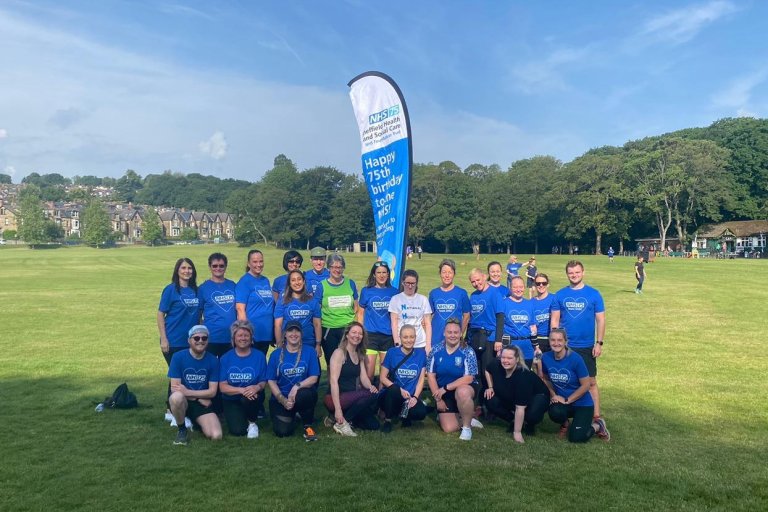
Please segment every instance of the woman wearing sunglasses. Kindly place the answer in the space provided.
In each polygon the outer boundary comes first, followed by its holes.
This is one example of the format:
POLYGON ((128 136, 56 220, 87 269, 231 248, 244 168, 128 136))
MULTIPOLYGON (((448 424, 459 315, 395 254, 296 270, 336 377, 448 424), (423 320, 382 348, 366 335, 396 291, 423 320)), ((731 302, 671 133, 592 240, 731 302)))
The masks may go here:
POLYGON ((394 341, 392 333, 392 325, 390 319, 389 307, 392 297, 396 295, 399 291, 391 285, 390 269, 387 263, 382 261, 378 261, 373 264, 366 282, 366 286, 362 288, 356 318, 358 322, 362 323, 368 335, 367 356, 367 370, 369 379, 373 382, 377 357, 382 363, 388 350, 394 346, 394 341))
POLYGON ((548 290, 550 281, 548 275, 544 273, 538 273, 534 280, 534 284, 537 295, 533 300, 534 313, 537 329, 537 338, 533 345, 538 345, 542 353, 550 351, 549 341, 550 315, 555 298, 555 294, 550 294, 548 290))
POLYGON ((301 254, 294 250, 288 250, 283 257, 283 267, 286 272, 286 274, 276 277, 273 283, 272 289, 274 301, 277 303, 289 284, 288 279, 291 271, 300 269, 303 262, 303 258, 301 254))

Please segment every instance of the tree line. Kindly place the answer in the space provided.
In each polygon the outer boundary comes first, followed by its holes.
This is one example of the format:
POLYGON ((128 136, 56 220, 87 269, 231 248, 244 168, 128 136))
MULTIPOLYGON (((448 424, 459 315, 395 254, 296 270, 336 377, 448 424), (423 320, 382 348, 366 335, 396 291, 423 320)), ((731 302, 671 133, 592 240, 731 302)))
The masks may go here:
MULTIPOLYGON (((659 236, 665 246, 667 238, 678 238, 685 247, 701 224, 730 220, 766 218, 768 214, 768 120, 748 118, 718 120, 707 128, 692 128, 613 146, 592 149, 566 164, 550 156, 538 156, 514 162, 505 170, 498 165, 473 164, 463 169, 451 161, 414 164, 409 235, 412 243, 422 245, 426 251, 549 252, 551 247, 578 243, 584 251, 599 253, 610 245, 620 248, 637 237, 659 236)), ((119 179, 76 176, 70 180, 57 174, 31 174, 22 181, 35 186, 41 199, 72 199, 72 193, 83 193, 66 185, 113 187, 114 199, 155 206, 173 206, 202 211, 225 211, 236 216, 235 238, 242 243, 273 243, 281 247, 344 246, 359 241, 375 239, 372 210, 363 179, 323 165, 300 171, 288 157, 278 154, 271 169, 257 182, 169 172, 142 177, 130 169, 119 179)))

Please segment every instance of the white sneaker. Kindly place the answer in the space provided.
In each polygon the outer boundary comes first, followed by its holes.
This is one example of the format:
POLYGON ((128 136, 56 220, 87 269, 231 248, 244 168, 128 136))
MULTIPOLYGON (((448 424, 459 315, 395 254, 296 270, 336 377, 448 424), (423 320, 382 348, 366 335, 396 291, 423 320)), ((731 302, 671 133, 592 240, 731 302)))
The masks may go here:
POLYGON ((190 418, 186 417, 185 418, 185 425, 188 429, 192 429, 193 428, 193 424, 190 418))
POLYGON ((356 437, 357 433, 354 432, 348 422, 344 422, 343 424, 335 423, 333 429, 339 434, 343 436, 356 437))
POLYGON ((483 429, 484 427, 482 423, 478 420, 474 418, 473 417, 470 424, 471 428, 483 429))
POLYGON ((173 416, 170 422, 170 426, 173 427, 178 427, 177 421, 176 420, 173 416))
POLYGON ((169 422, 175 421, 174 420, 174 418, 171 412, 170 411, 166 411, 164 418, 164 421, 169 422))
POLYGON ((461 429, 460 440, 467 441, 471 440, 472 438, 472 431, 470 427, 462 427, 461 429))
POLYGON ((247 431, 247 436, 245 436, 249 439, 255 439, 259 437, 259 429, 256 423, 249 423, 249 425, 247 431))

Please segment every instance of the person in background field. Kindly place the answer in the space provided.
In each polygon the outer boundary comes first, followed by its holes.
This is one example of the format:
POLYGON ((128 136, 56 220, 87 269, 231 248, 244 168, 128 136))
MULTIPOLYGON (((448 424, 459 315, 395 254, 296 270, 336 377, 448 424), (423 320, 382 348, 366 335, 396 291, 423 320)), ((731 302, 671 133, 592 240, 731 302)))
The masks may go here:
POLYGON ((366 430, 378 430, 380 425, 375 416, 378 409, 378 390, 368 379, 365 356, 366 334, 362 325, 357 322, 351 322, 345 329, 341 340, 330 359, 329 370, 329 388, 324 403, 330 414, 334 415, 335 421, 328 417, 324 423, 328 426, 332 426, 337 433, 343 436, 357 436, 351 425, 366 430))
POLYGON ((347 326, 354 320, 358 306, 358 293, 356 283, 351 279, 344 277, 345 263, 344 256, 335 253, 327 256, 327 265, 330 270, 330 276, 319 284, 315 292, 315 298, 321 305, 322 341, 322 351, 325 358, 327 367, 329 367, 331 356, 338 346, 347 326))
POLYGON ((497 332, 493 351, 486 351, 483 367, 488 367, 507 340, 509 344, 520 347, 527 367, 531 367, 535 355, 542 355, 539 347, 533 344, 537 338, 537 328, 534 313, 534 302, 524 298, 524 282, 522 277, 516 276, 512 278, 510 295, 501 301, 501 311, 504 315, 504 326, 502 332, 497 332))
POLYGON ((276 305, 274 313, 274 327, 277 346, 282 346, 284 335, 284 326, 291 321, 297 321, 301 326, 303 343, 314 348, 318 354, 321 350, 322 329, 321 322, 321 313, 319 301, 309 294, 306 288, 305 276, 300 270, 295 269, 288 272, 288 285, 276 305))
POLYGON ((459 319, 451 318, 446 323, 443 342, 435 347, 429 355, 427 362, 427 375, 430 391, 435 399, 439 423, 443 431, 447 433, 461 430, 460 439, 466 441, 472 440, 472 427, 483 428, 483 424, 474 418, 474 400, 480 389, 477 380, 478 369, 474 351, 461 341, 461 327, 459 319))
POLYGON ((218 390, 218 378, 219 362, 217 358, 206 351, 209 336, 208 329, 203 325, 195 325, 188 331, 188 349, 176 352, 171 359, 168 371, 172 393, 169 398, 170 409, 178 426, 178 432, 173 444, 186 445, 189 439, 188 428, 185 418, 189 417, 192 421, 196 421, 205 436, 213 440, 222 439, 222 430, 218 417, 211 407, 212 401, 218 390))
POLYGON ((407 259, 411 259, 413 254, 413 247, 410 245, 409 244, 406 248, 406 255, 407 259))
POLYGON ((557 292, 551 313, 551 328, 562 328, 566 330, 570 341, 569 346, 572 350, 583 358, 589 374, 590 393, 594 406, 595 421, 599 423, 602 431, 607 431, 604 420, 601 414, 599 390, 597 380, 597 358, 601 356, 604 342, 605 328, 605 306, 601 293, 583 282, 584 272, 583 264, 577 260, 570 260, 566 265, 566 274, 570 285, 557 292))
POLYGON ((535 278, 538 273, 538 270, 536 264, 536 257, 531 257, 527 263, 526 276, 526 286, 528 290, 528 298, 532 299, 535 285, 535 278))
POLYGON ((537 295, 533 300, 534 316, 536 323, 537 340, 536 340, 542 353, 550 350, 548 336, 550 328, 550 322, 551 312, 555 298, 555 294, 550 294, 548 290, 549 282, 548 274, 543 273, 539 273, 535 280, 535 287, 537 291, 537 295))
POLYGON ((308 292, 313 295, 315 294, 321 282, 330 277, 330 273, 326 266, 326 250, 321 247, 314 247, 310 252, 310 259, 312 268, 305 272, 306 284, 308 292))
POLYGON ((262 252, 256 248, 248 252, 246 272, 240 279, 235 287, 237 319, 242 321, 247 320, 253 325, 254 346, 266 356, 269 347, 274 341, 273 316, 274 302, 269 279, 263 275, 264 261, 262 252))
POLYGON ((403 325, 400 331, 399 336, 401 343, 400 347, 393 347, 389 349, 381 366, 381 388, 379 404, 385 415, 385 420, 381 427, 382 433, 389 433, 392 428, 392 420, 396 415, 400 415, 402 428, 411 426, 413 421, 421 421, 427 416, 426 406, 419 398, 423 389, 425 372, 426 356, 424 352, 415 350, 416 331, 413 325, 403 325))
POLYGON ((470 294, 471 315, 467 337, 475 353, 476 361, 480 364, 479 373, 479 380, 484 389, 485 381, 483 363, 486 351, 490 351, 493 357, 495 348, 494 343, 497 331, 503 331, 504 319, 501 302, 502 298, 496 290, 489 285, 486 274, 480 269, 474 268, 469 275, 470 282, 475 291, 470 294))
POLYGON ((286 274, 276 277, 273 282, 272 290, 275 303, 277 303, 282 294, 288 286, 288 273, 294 270, 300 270, 303 260, 302 254, 294 250, 285 251, 283 258, 283 267, 286 272, 286 274))
POLYGON ((615 253, 613 248, 612 246, 608 248, 607 255, 609 259, 609 263, 613 263, 614 261, 614 255, 615 253))
POLYGON ((590 387, 590 379, 586 365, 580 356, 569 349, 565 329, 553 328, 550 332, 550 345, 552 350, 542 357, 542 376, 550 394, 549 417, 556 423, 560 424, 560 438, 567 437, 570 442, 587 442, 594 434, 606 441, 610 441, 610 435, 603 421, 593 417, 593 401, 588 391, 590 387))
POLYGON ((295 429, 294 419, 297 413, 303 425, 303 437, 307 442, 316 441, 317 437, 314 428, 314 411, 318 398, 317 385, 321 371, 318 357, 311 345, 303 344, 301 327, 298 322, 291 321, 286 324, 285 343, 271 353, 267 370, 268 381, 271 392, 269 409, 274 433, 278 437, 292 436, 295 429))
POLYGON ((487 267, 488 283, 492 289, 494 289, 499 292, 499 297, 506 297, 509 293, 509 287, 501 284, 502 272, 502 266, 500 262, 496 261, 491 261, 487 267))
POLYGON ((548 389, 536 373, 527 368, 523 359, 522 352, 518 346, 510 345, 501 350, 500 358, 493 361, 486 370, 486 378, 489 384, 485 392, 486 405, 489 411, 503 420, 510 423, 508 431, 512 431, 514 440, 519 443, 525 443, 522 434, 535 435, 535 426, 541 422, 548 408, 549 400, 549 394, 548 389))
POLYGON ((646 275, 643 262, 643 256, 641 255, 637 257, 634 267, 635 276, 637 281, 637 285, 635 291, 636 294, 641 294, 643 293, 642 289, 646 275))
POLYGON ((416 250, 418 257, 419 260, 423 259, 422 258, 423 249, 422 249, 421 245, 417 245, 416 250))
POLYGON ((469 324, 471 307, 467 291, 454 284, 456 266, 454 260, 445 258, 441 261, 438 267, 441 282, 440 286, 430 291, 429 296, 429 303, 432 310, 432 346, 437 345, 442 339, 446 320, 453 317, 461 319, 462 333, 466 332, 469 324))
POLYGON ((373 383, 377 357, 382 362, 387 351, 394 346, 389 308, 392 297, 398 293, 398 289, 392 286, 391 282, 390 269, 387 263, 383 261, 377 261, 372 266, 365 286, 360 293, 359 307, 357 311, 356 320, 363 325, 368 335, 367 356, 367 370, 369 378, 373 383))
POLYGON ((511 284, 512 277, 519 275, 519 271, 523 266, 523 264, 518 262, 518 258, 515 254, 511 254, 509 258, 508 263, 506 267, 507 281, 507 288, 509 288, 511 284))
POLYGON ((252 350, 253 328, 248 320, 232 323, 231 330, 232 349, 222 356, 220 360, 219 385, 223 400, 223 411, 231 436, 246 436, 250 439, 259 438, 259 429, 256 422, 259 416, 259 410, 264 408, 265 389, 267 377, 267 365, 265 355, 257 350, 252 350))
MULTIPOLYGON (((172 282, 163 289, 160 300, 157 316, 157 323, 160 341, 160 348, 167 365, 169 366, 173 355, 177 352, 189 349, 188 336, 188 331, 200 321, 199 300, 197 296, 196 271, 193 261, 187 258, 180 258, 176 262, 172 275, 172 282)), ((169 406, 165 414, 165 420, 171 422, 173 426, 174 418, 169 406)), ((169 383, 168 396, 172 393, 169 383)))
POLYGON ((395 346, 400 346, 399 333, 402 325, 413 325, 416 330, 417 336, 415 346, 416 350, 424 350, 427 354, 431 351, 432 343, 431 321, 432 311, 428 299, 424 296, 417 293, 419 277, 415 270, 407 269, 402 274, 401 280, 400 293, 392 297, 389 307, 390 317, 395 346))
POLYGON ((236 321, 235 296, 235 282, 225 278, 228 262, 227 256, 218 252, 210 255, 208 261, 211 277, 199 286, 198 297, 203 318, 203 324, 208 328, 210 337, 207 350, 219 358, 232 347, 230 326, 236 321))

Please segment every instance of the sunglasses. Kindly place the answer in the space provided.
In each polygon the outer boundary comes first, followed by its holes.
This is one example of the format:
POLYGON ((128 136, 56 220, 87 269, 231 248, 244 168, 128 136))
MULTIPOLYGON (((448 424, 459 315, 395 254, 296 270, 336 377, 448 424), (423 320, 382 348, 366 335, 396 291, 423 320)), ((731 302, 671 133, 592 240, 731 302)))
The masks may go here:
POLYGON ((375 268, 382 267, 388 268, 388 264, 384 262, 377 262, 373 265, 375 268))
POLYGON ((549 284, 548 282, 536 282, 535 285, 538 286, 545 286, 549 284))
POLYGON ((216 269, 221 268, 226 268, 226 265, 222 264, 212 264, 211 267, 212 268, 216 269))
POLYGON ((195 342, 204 341, 208 341, 209 337, 207 336, 193 336, 192 338, 195 342))
POLYGON ((297 264, 301 264, 301 261, 297 259, 291 259, 287 261, 289 262, 287 263, 297 264))

